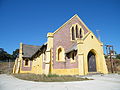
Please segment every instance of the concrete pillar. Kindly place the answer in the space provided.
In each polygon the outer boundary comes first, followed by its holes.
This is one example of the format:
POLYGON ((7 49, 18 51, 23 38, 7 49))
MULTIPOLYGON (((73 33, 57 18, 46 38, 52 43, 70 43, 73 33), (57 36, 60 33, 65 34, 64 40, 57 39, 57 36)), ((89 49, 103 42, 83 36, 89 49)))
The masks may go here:
POLYGON ((78 53, 78 65, 79 71, 79 75, 84 75, 84 59, 83 46, 83 40, 81 39, 77 39, 77 43, 78 53))
POLYGON ((23 50, 23 45, 24 44, 20 43, 19 55, 19 58, 22 59, 23 53, 22 55, 23 51, 22 48, 23 50))
POLYGON ((23 57, 22 52, 23 54, 22 50, 23 52, 22 48, 23 50, 22 43, 20 43, 19 54, 19 58, 15 60, 17 60, 15 73, 19 73, 20 70, 22 65, 22 55, 23 57))
POLYGON ((45 67, 45 74, 47 75, 51 73, 52 71, 51 72, 52 65, 51 67, 52 62, 51 64, 52 57, 51 59, 52 54, 51 51, 53 48, 53 33, 48 33, 47 35, 48 39, 47 44, 46 56, 45 67))
POLYGON ((17 61, 18 57, 17 59, 16 57, 15 62, 13 69, 13 73, 17 72, 16 71, 16 67, 18 60, 17 61))

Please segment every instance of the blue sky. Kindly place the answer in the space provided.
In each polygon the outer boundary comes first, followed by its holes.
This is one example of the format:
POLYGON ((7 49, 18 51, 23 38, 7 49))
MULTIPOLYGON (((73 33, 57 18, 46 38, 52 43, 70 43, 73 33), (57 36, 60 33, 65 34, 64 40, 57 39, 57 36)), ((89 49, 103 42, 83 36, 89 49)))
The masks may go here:
POLYGON ((46 36, 48 32, 53 32, 69 19, 75 14, 79 14, 78 15, 88 27, 91 30, 97 35, 95 30, 100 30, 100 34, 101 40, 104 44, 108 44, 113 45, 118 54, 119 52, 120 54, 120 0, 0 0, 0 48, 4 48, 8 53, 12 53, 12 51, 19 47, 19 43, 21 42, 26 44, 35 45, 42 45, 45 41, 46 43, 46 36))

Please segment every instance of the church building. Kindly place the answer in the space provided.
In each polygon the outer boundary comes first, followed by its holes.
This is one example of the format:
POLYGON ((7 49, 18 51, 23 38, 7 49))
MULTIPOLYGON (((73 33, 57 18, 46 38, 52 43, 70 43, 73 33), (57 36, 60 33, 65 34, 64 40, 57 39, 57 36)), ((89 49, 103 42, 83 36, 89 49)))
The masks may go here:
POLYGON ((105 59, 104 56, 103 47, 103 43, 99 40, 96 37, 93 33, 83 22, 79 17, 78 15, 75 15, 65 23, 55 31, 52 33, 48 33, 47 36, 47 42, 40 46, 29 45, 21 43, 20 42, 19 54, 18 58, 16 58, 14 67, 13 68, 13 73, 29 73, 40 74, 44 74, 48 75, 48 74, 67 75, 87 75, 93 73, 100 73, 107 74, 108 72, 105 59))

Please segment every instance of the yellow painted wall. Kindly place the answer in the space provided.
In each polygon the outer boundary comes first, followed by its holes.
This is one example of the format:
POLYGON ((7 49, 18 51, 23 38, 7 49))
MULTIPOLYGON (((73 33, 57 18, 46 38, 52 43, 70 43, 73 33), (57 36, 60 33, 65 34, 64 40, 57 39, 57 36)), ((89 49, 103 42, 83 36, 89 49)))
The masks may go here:
MULTIPOLYGON (((104 73, 104 74, 108 73, 106 64, 103 52, 103 48, 102 43, 98 41, 94 34, 91 32, 90 32, 87 37, 83 38, 83 39, 82 43, 83 41, 82 47, 78 45, 79 50, 78 51, 79 54, 81 54, 80 59, 80 60, 83 59, 83 62, 79 64, 79 66, 83 66, 83 70, 82 71, 82 67, 78 68, 70 69, 54 69, 52 70, 52 74, 65 75, 87 75, 89 73, 88 70, 88 63, 87 56, 89 52, 90 51, 91 51, 96 54, 96 64, 97 72, 104 73), (93 39, 92 37, 93 35, 93 39), (82 64, 84 65, 81 65, 82 64)), ((41 55, 33 60, 32 65, 32 70, 30 71, 22 71, 21 69, 20 73, 29 73, 42 74, 46 71, 42 69, 42 60, 43 56, 41 53, 41 55)))
MULTIPOLYGON (((20 73, 33 73, 30 71, 23 71, 22 68, 22 64, 23 60, 21 60, 20 71, 20 73)), ((30 64, 30 60, 28 63, 30 64)), ((28 67, 30 66, 29 64, 28 67)), ((27 66, 26 65, 26 67, 27 67, 27 66)))
POLYGON ((83 41, 83 48, 82 46, 83 51, 82 51, 84 54, 84 63, 83 61, 84 65, 84 73, 87 74, 88 74, 88 63, 87 56, 90 50, 92 50, 92 52, 96 54, 96 64, 97 72, 106 73, 108 73, 107 68, 105 61, 103 50, 103 48, 102 43, 98 41, 95 35, 91 32, 90 33, 83 41), (93 35, 93 39, 92 37, 93 35))
POLYGON ((42 74, 43 73, 42 64, 43 59, 42 61, 43 56, 42 53, 41 55, 33 60, 32 69, 32 73, 38 74, 42 74))
POLYGON ((43 74, 42 63, 42 55, 43 57, 42 53, 41 55, 33 60, 32 61, 32 67, 31 71, 23 71, 21 68, 20 73, 30 73, 39 74, 43 74))

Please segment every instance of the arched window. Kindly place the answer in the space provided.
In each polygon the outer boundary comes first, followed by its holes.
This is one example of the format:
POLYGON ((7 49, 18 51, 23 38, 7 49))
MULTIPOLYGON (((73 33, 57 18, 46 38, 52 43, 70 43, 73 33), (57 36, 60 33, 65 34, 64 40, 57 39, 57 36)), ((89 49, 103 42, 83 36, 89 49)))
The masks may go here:
POLYGON ((82 29, 80 27, 80 38, 84 37, 82 35, 82 29))
POLYGON ((65 55, 64 48, 62 48, 61 46, 57 48, 56 57, 57 61, 65 61, 65 56, 64 53, 65 55))
POLYGON ((78 31, 78 26, 76 24, 76 38, 79 38, 78 31))
POLYGON ((74 27, 72 27, 72 32, 71 30, 72 34, 72 40, 76 40, 75 39, 74 27))
POLYGON ((60 47, 58 50, 58 60, 59 62, 62 58, 62 51, 60 47))
POLYGON ((83 38, 84 36, 84 31, 82 27, 77 23, 75 24, 73 24, 70 30, 71 34, 71 40, 73 41, 78 39, 76 38, 83 38))

